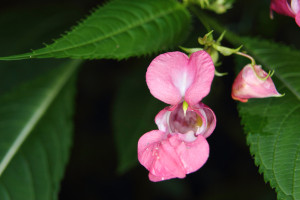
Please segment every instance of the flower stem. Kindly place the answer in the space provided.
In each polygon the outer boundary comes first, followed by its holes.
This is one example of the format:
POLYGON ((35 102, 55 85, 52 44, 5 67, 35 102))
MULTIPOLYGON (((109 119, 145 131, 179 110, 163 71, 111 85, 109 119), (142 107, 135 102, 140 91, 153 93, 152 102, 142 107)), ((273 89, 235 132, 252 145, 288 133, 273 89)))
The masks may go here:
POLYGON ((240 52, 235 52, 235 54, 245 57, 251 60, 251 65, 254 66, 256 64, 254 58, 250 56, 247 54, 240 52))

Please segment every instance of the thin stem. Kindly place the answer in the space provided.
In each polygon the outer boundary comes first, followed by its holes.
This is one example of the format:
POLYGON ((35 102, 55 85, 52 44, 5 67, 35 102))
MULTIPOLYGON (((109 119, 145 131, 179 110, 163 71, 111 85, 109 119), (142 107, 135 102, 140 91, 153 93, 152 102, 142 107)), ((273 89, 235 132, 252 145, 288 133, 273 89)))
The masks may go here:
POLYGON ((240 52, 235 52, 235 54, 245 57, 251 60, 251 65, 254 66, 256 64, 254 58, 250 56, 247 54, 240 52))

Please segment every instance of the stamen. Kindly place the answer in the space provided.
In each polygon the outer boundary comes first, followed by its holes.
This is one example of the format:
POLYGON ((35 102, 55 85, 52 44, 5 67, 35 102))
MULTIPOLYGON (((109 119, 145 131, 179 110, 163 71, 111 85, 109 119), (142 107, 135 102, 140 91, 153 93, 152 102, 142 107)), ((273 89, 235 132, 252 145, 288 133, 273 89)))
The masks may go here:
POLYGON ((182 105, 183 110, 184 112, 184 116, 186 116, 186 112, 188 108, 188 104, 185 100, 182 105))
POLYGON ((201 127, 203 124, 202 118, 199 116, 197 116, 196 123, 197 126, 201 127))

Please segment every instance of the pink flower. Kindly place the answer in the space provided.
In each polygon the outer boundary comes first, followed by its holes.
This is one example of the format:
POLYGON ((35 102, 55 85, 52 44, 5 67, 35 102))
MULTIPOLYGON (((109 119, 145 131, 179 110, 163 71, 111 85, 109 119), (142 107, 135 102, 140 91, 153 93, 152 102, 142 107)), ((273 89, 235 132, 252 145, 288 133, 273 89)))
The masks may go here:
POLYGON ((159 129, 151 131, 145 134, 139 139, 138 146, 138 157, 139 161, 149 172, 149 179, 155 182, 178 177, 179 178, 184 178, 186 174, 192 173, 202 167, 207 160, 209 155, 209 146, 206 139, 213 131, 216 125, 216 119, 212 110, 202 103, 199 103, 192 108, 188 108, 185 116, 181 104, 174 106, 165 108, 157 114, 155 121, 159 129))
POLYGON ((233 99, 238 100, 242 102, 247 102, 249 98, 260 98, 282 96, 282 95, 278 93, 272 80, 270 76, 263 70, 262 69, 260 65, 256 65, 252 66, 253 65, 249 64, 242 69, 234 81, 232 88, 232 94, 231 94, 233 99))
POLYGON ((149 172, 149 179, 155 182, 175 178, 184 178, 186 174, 196 171, 205 163, 208 158, 209 152, 209 146, 206 139, 213 131, 216 125, 216 119, 212 110, 199 101, 209 93, 214 74, 214 66, 211 57, 204 51, 199 51, 194 53, 189 57, 183 53, 179 52, 173 52, 162 54, 157 57, 153 60, 148 68, 146 75, 147 84, 153 96, 164 102, 173 105, 164 109, 157 114, 155 121, 159 130, 154 130, 144 134, 139 140, 138 145, 138 158, 140 162, 149 172))
MULTIPOLYGON (((289 16, 293 18, 295 18, 295 20, 298 26, 300 27, 300 0, 272 0, 271 3, 271 7, 270 5, 271 13, 272 11, 274 11, 280 14, 289 16)), ((272 13, 271 14, 271 18, 272 17, 272 13)))

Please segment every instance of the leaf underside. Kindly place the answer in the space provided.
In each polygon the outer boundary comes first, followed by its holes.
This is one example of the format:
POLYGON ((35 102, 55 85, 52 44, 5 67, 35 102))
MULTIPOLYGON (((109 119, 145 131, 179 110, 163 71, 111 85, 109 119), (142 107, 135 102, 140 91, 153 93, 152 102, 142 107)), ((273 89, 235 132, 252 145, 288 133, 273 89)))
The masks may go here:
MULTIPOLYGON (((39 75, 35 77, 14 86, 13 90, 8 90, 0 95, 0 105, 6 105, 0 107, 0 170, 1 174, 0 179, 0 200, 16 200, 57 199, 60 183, 63 176, 65 166, 69 156, 69 151, 71 143, 73 104, 75 81, 74 75, 80 61, 47 61, 47 63, 33 62, 27 69, 39 75), (44 67, 49 70, 38 70, 44 67)), ((10 72, 0 74, 0 76, 11 75, 10 72)), ((19 64, 9 67, 20 68, 19 64)), ((0 69, 3 73, 3 67, 0 69)))
POLYGON ((114 0, 96 10, 94 13, 68 33, 53 43, 41 49, 35 50, 30 53, 0 58, 0 60, 13 60, 33 58, 47 58, 51 57, 60 58, 71 58, 94 59, 108 58, 119 59, 127 58, 131 56, 138 56, 160 51, 169 48, 182 41, 185 37, 188 31, 190 24, 190 17, 189 13, 181 4, 174 0, 166 0, 162 1, 158 0, 114 0))
MULTIPOLYGON (((75 84, 74 79, 80 61, 54 60, 41 60, 0 62, 0 170, 0 200, 52 200, 57 199, 60 184, 68 157, 71 143, 73 102, 75 84)), ((52 6, 38 7, 33 6, 23 7, 14 6, 0 14, 0 23, 2 27, 0 32, 1 54, 15 54, 38 44, 56 35, 71 24, 73 20, 81 15, 82 11, 74 6, 63 7, 52 6)))

